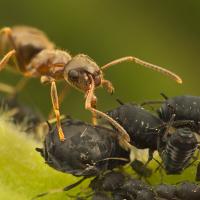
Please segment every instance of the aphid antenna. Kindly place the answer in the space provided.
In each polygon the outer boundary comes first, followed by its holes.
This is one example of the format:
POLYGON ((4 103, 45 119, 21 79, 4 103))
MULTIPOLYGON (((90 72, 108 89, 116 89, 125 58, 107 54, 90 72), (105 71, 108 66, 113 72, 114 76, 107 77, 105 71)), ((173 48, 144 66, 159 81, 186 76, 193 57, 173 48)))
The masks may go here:
POLYGON ((161 92, 160 94, 166 101, 168 98, 165 94, 161 92))
POLYGON ((167 140, 167 136, 169 135, 170 129, 173 125, 176 115, 177 114, 172 114, 172 115, 169 121, 166 125, 166 129, 163 135, 162 139, 165 143, 167 140))
POLYGON ((147 105, 151 107, 152 109, 153 107, 149 105, 157 104, 161 104, 165 102, 161 100, 146 100, 148 101, 143 101, 140 105, 140 106, 144 106, 147 105))
POLYGON ((95 162, 94 165, 95 165, 100 162, 111 160, 118 160, 122 161, 129 162, 129 159, 124 158, 120 157, 110 157, 108 158, 102 159, 95 162))
POLYGON ((118 97, 116 100, 120 105, 124 105, 124 101, 123 103, 118 97))
POLYGON ((65 192, 70 190, 82 183, 87 177, 83 177, 83 178, 76 182, 70 185, 63 188, 56 189, 50 190, 50 191, 39 194, 32 198, 32 200, 34 200, 42 197, 48 195, 56 193, 65 192))

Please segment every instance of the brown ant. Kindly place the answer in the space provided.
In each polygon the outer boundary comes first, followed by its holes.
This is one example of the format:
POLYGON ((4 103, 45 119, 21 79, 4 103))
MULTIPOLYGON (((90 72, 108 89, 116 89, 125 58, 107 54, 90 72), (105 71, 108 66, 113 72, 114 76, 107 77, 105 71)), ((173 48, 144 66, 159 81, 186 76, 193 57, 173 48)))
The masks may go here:
MULTIPOLYGON (((83 54, 79 54, 73 57, 66 51, 55 49, 54 45, 46 36, 43 32, 35 28, 23 26, 16 26, 12 28, 6 27, 0 30, 0 34, 2 35, 1 46, 11 49, 3 58, 0 62, 0 70, 3 70, 11 57, 15 57, 16 59, 17 67, 24 77, 40 77, 41 83, 51 83, 51 97, 54 111, 57 121, 57 126, 60 140, 63 141, 65 138, 61 127, 59 105, 59 100, 56 87, 56 80, 65 80, 72 86, 85 93, 86 99, 85 108, 93 113, 104 117, 110 121, 119 131, 122 135, 122 141, 126 143, 129 141, 129 137, 125 130, 114 120, 102 112, 95 109, 96 102, 96 98, 94 94, 94 89, 100 86, 105 87, 110 94, 115 90, 111 82, 103 78, 103 70, 117 64, 127 61, 131 61, 169 76, 179 83, 182 83, 181 78, 172 72, 164 68, 154 65, 131 56, 121 58, 113 61, 105 65, 100 68, 91 58, 83 54)), ((26 84, 22 81, 17 87, 18 91, 26 84)))

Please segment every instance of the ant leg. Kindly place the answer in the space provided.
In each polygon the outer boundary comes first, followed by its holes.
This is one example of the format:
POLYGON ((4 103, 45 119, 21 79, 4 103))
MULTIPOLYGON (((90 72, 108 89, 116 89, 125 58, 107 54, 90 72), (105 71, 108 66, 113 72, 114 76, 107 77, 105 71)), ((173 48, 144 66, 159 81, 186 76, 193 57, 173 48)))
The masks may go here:
POLYGON ((57 127, 60 140, 63 141, 65 140, 65 138, 61 125, 60 117, 59 104, 57 90, 55 81, 52 81, 51 84, 51 98, 53 106, 53 108, 57 121, 57 127))
MULTIPOLYGON (((68 85, 65 85, 63 89, 61 91, 58 96, 58 101, 60 106, 64 100, 65 97, 70 88, 69 87, 68 85)), ((52 119, 53 117, 54 110, 52 109, 48 115, 48 119, 52 119)))
POLYGON ((15 92, 18 93, 22 91, 27 84, 30 79, 29 79, 25 77, 24 77, 20 79, 15 87, 15 92))
POLYGON ((15 87, 4 83, 0 83, 0 91, 5 92, 9 94, 10 94, 11 97, 15 97, 15 95, 21 91, 26 85, 29 80, 30 79, 28 79, 24 77, 17 83, 17 85, 15 87))
POLYGON ((111 82, 107 80, 103 79, 101 83, 104 88, 107 88, 105 89, 109 92, 107 93, 113 94, 115 89, 114 88, 111 82))
POLYGON ((104 113, 92 107, 92 105, 91 105, 94 98, 94 81, 92 77, 90 75, 91 83, 91 87, 88 92, 86 98, 85 105, 85 109, 90 111, 91 112, 96 114, 106 119, 119 131, 120 137, 119 142, 122 147, 127 150, 130 149, 131 149, 132 146, 129 144, 130 140, 130 138, 128 134, 124 128, 113 119, 111 117, 104 113))
POLYGON ((123 57, 110 62, 107 64, 101 67, 102 71, 103 70, 112 66, 118 64, 129 61, 132 62, 134 62, 147 68, 149 68, 161 73, 168 76, 177 82, 181 84, 182 83, 182 79, 177 75, 169 70, 166 69, 161 67, 144 61, 132 56, 126 56, 128 57, 123 57))
POLYGON ((5 92, 11 94, 13 94, 15 91, 14 87, 7 84, 3 83, 0 82, 0 91, 5 92))
POLYGON ((5 68, 6 65, 11 57, 16 54, 16 51, 14 50, 9 51, 5 56, 4 56, 0 62, 0 71, 5 68))

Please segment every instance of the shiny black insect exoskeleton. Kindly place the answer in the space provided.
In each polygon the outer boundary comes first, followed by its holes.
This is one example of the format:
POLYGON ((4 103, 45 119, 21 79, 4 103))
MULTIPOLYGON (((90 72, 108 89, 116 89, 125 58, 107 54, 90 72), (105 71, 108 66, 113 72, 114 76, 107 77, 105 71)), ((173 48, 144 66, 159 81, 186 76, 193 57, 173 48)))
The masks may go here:
POLYGON ((119 172, 112 171, 112 172, 105 173, 103 176, 99 176, 92 180, 90 184, 90 186, 95 193, 98 192, 103 192, 107 194, 110 194, 111 199, 118 200, 126 199, 127 200, 132 200, 136 199, 138 200, 142 199, 147 200, 154 200, 155 195, 152 188, 140 180, 134 179, 128 175, 123 173, 119 172))
MULTIPOLYGON (((62 128, 64 132, 66 140, 60 142, 56 127, 50 127, 50 130, 46 137, 44 142, 44 146, 42 149, 38 148, 35 150, 39 151, 44 158, 46 163, 50 166, 57 170, 77 176, 84 176, 81 180, 60 190, 63 191, 67 191, 71 189, 79 184, 85 179, 89 177, 96 176, 108 170, 125 164, 129 162, 129 152, 124 150, 119 146, 116 132, 110 129, 99 126, 94 126, 85 122, 77 120, 68 119, 62 122, 62 128)), ((50 193, 46 192, 36 196, 34 199, 48 194, 50 193)))
POLYGON ((176 186, 174 185, 161 184, 156 186, 155 187, 154 191, 157 195, 158 196, 165 200, 176 200, 175 195, 176 197, 176 186))
POLYGON ((129 135, 131 139, 130 143, 139 149, 143 149, 148 148, 149 150, 149 161, 151 160, 153 156, 153 152, 158 149, 158 146, 162 145, 162 140, 160 140, 164 132, 165 128, 163 121, 156 116, 151 113, 140 106, 135 104, 129 103, 124 104, 120 102, 120 106, 114 109, 107 112, 107 114, 115 120, 126 130, 129 135))
POLYGON ((101 171, 111 169, 117 166, 122 165, 128 162, 129 158, 129 153, 121 148, 118 144, 117 138, 115 132, 109 129, 99 126, 93 126, 89 124, 82 121, 68 119, 65 121, 63 121, 62 126, 66 139, 64 142, 61 142, 57 134, 57 127, 51 128, 45 139, 43 149, 38 149, 41 153, 45 160, 47 164, 56 169, 63 172, 69 173, 76 176, 83 176, 87 177, 94 176, 100 173, 101 171))
POLYGON ((125 199, 128 200, 200 200, 200 187, 198 184, 187 182, 183 182, 177 185, 173 185, 163 184, 159 185, 151 186, 143 182, 144 181, 137 180, 128 175, 124 173, 112 171, 106 173, 102 176, 97 177, 91 181, 90 186, 95 193, 107 195, 106 197, 110 196, 110 199, 119 200, 125 199))
POLYGON ((177 186, 176 195, 179 199, 184 200, 199 200, 200 198, 200 186, 198 184, 187 182, 183 182, 185 183, 182 183, 177 186))
POLYGON ((159 152, 162 159, 163 163, 165 169, 168 174, 177 174, 181 173, 183 169, 187 167, 190 163, 192 157, 193 157, 196 150, 198 146, 198 142, 196 137, 194 133, 188 128, 177 128, 173 134, 171 134, 167 140, 166 145, 163 149, 159 149, 159 152))
POLYGON ((200 97, 190 96, 178 96, 170 98, 163 94, 160 94, 167 100, 163 101, 147 101, 141 105, 155 103, 162 103, 161 107, 157 111, 158 114, 161 120, 170 126, 174 126, 174 130, 171 133, 165 132, 163 139, 166 143, 166 145, 163 145, 158 148, 159 153, 162 158, 164 167, 168 174, 176 174, 180 173, 183 169, 188 167, 193 156, 194 158, 194 153, 198 147, 198 142, 195 133, 200 133, 199 119, 200 121, 200 97))
POLYGON ((189 120, 194 121, 194 126, 190 127, 194 131, 199 134, 200 134, 200 97, 196 96, 191 96, 187 95, 181 96, 176 96, 171 98, 167 98, 164 94, 165 99, 166 99, 158 111, 159 116, 163 121, 167 122, 171 119, 173 114, 175 114, 175 116, 174 121, 181 120, 189 120))

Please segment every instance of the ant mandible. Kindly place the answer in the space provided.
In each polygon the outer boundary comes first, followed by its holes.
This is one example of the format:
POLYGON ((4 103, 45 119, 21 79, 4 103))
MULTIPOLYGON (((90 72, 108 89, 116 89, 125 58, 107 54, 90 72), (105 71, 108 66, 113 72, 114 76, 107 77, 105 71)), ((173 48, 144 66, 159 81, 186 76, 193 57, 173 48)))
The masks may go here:
MULTIPOLYGON (((124 129, 117 122, 102 112, 95 108, 96 102, 96 97, 94 94, 94 89, 100 86, 105 87, 110 94, 115 90, 111 82, 103 78, 103 70, 120 63, 127 61, 131 61, 167 75, 179 83, 183 83, 180 77, 174 73, 166 69, 144 61, 132 56, 123 57, 113 61, 105 65, 100 68, 91 58, 83 54, 79 54, 73 57, 67 52, 62 50, 56 49, 54 45, 43 32, 35 28, 24 26, 16 26, 11 28, 7 27, 0 30, 0 34, 3 36, 0 44, 5 47, 6 46, 11 49, 2 59, 0 62, 0 71, 5 67, 11 57, 15 57, 17 62, 17 67, 24 77, 40 77, 41 83, 51 83, 51 97, 54 111, 57 121, 58 135, 62 142, 65 138, 61 127, 59 105, 59 100, 57 92, 56 83, 57 80, 66 80, 68 84, 83 92, 84 92, 86 99, 85 108, 95 114, 102 116, 112 123, 120 132, 123 140, 127 144, 130 138, 124 129)), ((20 84, 24 86, 26 84, 20 84)))

